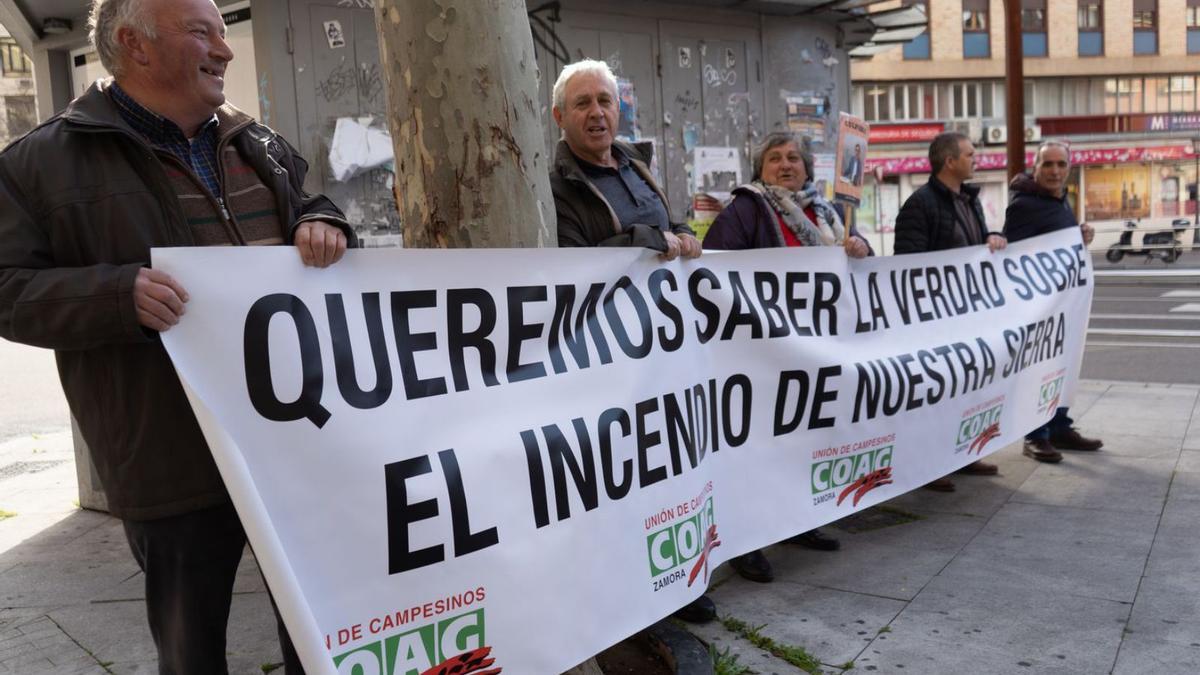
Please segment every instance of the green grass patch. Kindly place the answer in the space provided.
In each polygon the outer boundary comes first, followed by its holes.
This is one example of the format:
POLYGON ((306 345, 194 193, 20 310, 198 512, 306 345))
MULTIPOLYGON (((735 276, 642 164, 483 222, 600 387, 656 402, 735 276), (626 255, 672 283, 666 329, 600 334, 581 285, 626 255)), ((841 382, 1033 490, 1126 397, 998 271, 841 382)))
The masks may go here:
POLYGON ((738 619, 731 617, 723 617, 719 619, 725 628, 745 639, 755 646, 813 675, 821 673, 821 662, 809 653, 802 647, 778 643, 760 632, 767 625, 752 626, 738 619))
POLYGON ((738 656, 730 653, 730 647, 726 647, 725 651, 718 651, 714 645, 709 645, 709 651, 712 659, 714 675, 746 675, 753 672, 750 668, 738 663, 738 656))
POLYGON ((17 516, 18 514, 14 512, 8 511, 0 508, 0 520, 2 520, 13 517, 17 516))

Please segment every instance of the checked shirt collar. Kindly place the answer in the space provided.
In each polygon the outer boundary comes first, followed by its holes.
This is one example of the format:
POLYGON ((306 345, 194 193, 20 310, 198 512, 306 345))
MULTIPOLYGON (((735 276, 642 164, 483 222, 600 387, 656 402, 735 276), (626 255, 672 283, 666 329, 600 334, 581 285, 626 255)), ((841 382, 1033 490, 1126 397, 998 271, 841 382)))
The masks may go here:
POLYGON ((131 127, 145 138, 154 149, 169 153, 177 158, 186 166, 190 167, 214 198, 219 200, 221 193, 217 165, 217 130, 219 123, 216 115, 203 125, 190 143, 176 123, 149 110, 137 102, 113 82, 109 90, 121 116, 131 127))

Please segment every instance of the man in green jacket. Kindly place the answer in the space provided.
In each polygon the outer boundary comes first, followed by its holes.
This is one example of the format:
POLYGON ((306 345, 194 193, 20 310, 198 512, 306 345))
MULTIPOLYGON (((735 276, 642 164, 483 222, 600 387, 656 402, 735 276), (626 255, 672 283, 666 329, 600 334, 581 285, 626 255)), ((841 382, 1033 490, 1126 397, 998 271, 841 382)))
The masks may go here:
MULTIPOLYGON (((103 64, 115 77, 94 86, 70 106, 0 153, 0 337, 55 350, 68 404, 89 447, 112 514, 121 519, 134 557, 145 574, 147 613, 162 673, 225 673, 225 635, 234 578, 246 539, 219 473, 158 334, 178 323, 185 312, 189 292, 170 276, 149 266, 151 247, 294 244, 305 264, 323 267, 338 261, 355 236, 340 212, 327 198, 302 191, 307 165, 280 136, 224 102, 223 79, 231 54, 220 12, 210 0, 94 0, 91 37, 103 64)), ((287 673, 303 672, 280 622, 287 673)))

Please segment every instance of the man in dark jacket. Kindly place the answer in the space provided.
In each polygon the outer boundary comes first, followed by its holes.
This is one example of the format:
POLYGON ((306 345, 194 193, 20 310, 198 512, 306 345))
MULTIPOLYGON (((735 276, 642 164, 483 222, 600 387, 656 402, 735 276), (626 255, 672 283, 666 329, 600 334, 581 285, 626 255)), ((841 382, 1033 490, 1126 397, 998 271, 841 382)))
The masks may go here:
MULTIPOLYGON (((938 134, 929 147, 931 176, 928 182, 909 196, 896 218, 894 249, 895 254, 917 253, 986 244, 992 252, 1005 248, 1006 240, 1002 234, 988 231, 978 195, 979 187, 964 182, 973 177, 975 168, 974 145, 966 135, 956 132, 938 134)), ((960 469, 959 473, 994 476, 998 471, 997 465, 977 460, 960 469)), ((927 485, 930 490, 952 491, 956 488, 951 480, 942 477, 927 485)))
MULTIPOLYGON (((1047 141, 1040 145, 1035 156, 1033 175, 1022 174, 1015 176, 1010 185, 1011 198, 1006 213, 1004 231, 1010 241, 1015 242, 1042 234, 1069 228, 1079 228, 1085 245, 1090 244, 1095 235, 1091 225, 1078 223, 1066 196, 1066 181, 1070 171, 1069 149, 1063 144, 1055 141, 1047 141)), ((1062 460, 1061 450, 1095 451, 1102 447, 1102 441, 1084 437, 1075 429, 1067 407, 1059 407, 1049 422, 1026 435, 1023 452, 1027 456, 1042 462, 1055 463, 1062 460)))
MULTIPOLYGON (((552 114, 562 132, 550 178, 556 209, 559 247, 620 246, 644 247, 660 251, 664 260, 698 257, 702 252, 700 244, 687 224, 671 224, 666 196, 653 179, 647 167, 647 159, 632 146, 615 140, 618 111, 618 90, 616 78, 606 63, 594 60, 584 60, 565 66, 554 85, 552 114)), ((706 622, 715 618, 715 605, 705 594, 675 613, 680 618, 695 622, 706 622)))
POLYGON ((656 183, 647 167, 648 160, 631 145, 616 141, 618 102, 616 78, 603 61, 586 60, 565 66, 553 89, 553 117, 562 131, 550 177, 556 208, 559 246, 635 246, 659 250, 668 261, 682 254, 688 258, 699 257, 701 245, 687 224, 671 223, 666 195, 656 183))
MULTIPOLYGON (((169 275, 149 267, 151 247, 210 245, 295 244, 304 263, 323 267, 338 261, 355 236, 338 209, 326 197, 305 195, 302 185, 307 166, 280 136, 224 103, 223 78, 231 54, 220 12, 210 0, 97 0, 92 7, 92 40, 104 65, 116 79, 95 85, 63 111, 0 153, 0 337, 54 350, 68 404, 89 447, 112 514, 122 520, 133 555, 144 572, 148 621, 158 650, 160 673, 225 673, 225 635, 234 578, 246 542, 242 527, 158 333, 178 323, 190 297, 169 275)), ((302 672, 280 623, 288 672, 302 672)))

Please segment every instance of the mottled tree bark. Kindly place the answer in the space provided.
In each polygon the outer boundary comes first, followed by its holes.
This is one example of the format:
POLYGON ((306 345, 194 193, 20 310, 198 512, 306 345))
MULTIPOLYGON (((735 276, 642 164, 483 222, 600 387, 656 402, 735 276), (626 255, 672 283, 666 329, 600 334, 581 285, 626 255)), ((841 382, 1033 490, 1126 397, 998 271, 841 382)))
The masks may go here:
POLYGON ((396 164, 395 189, 405 247, 539 247, 556 245, 556 221, 548 177, 549 168, 537 99, 536 64, 524 0, 376 0, 376 13, 396 164))

